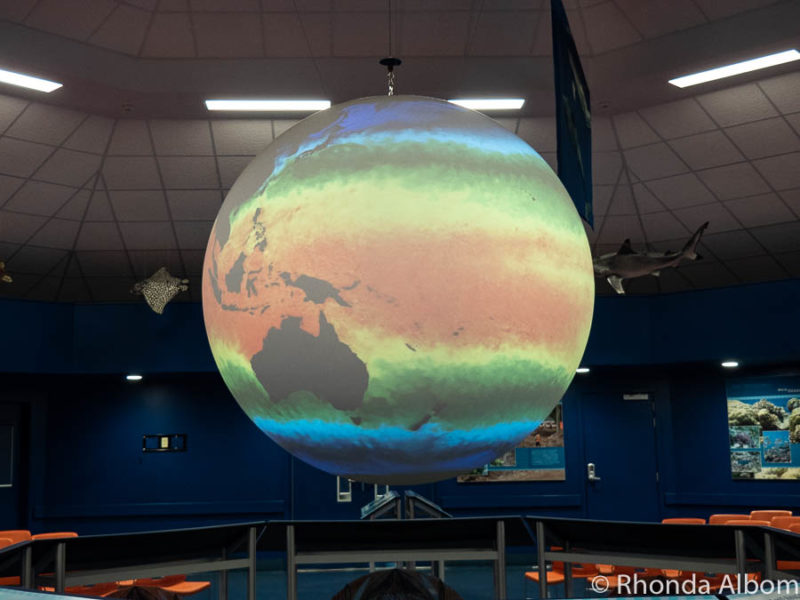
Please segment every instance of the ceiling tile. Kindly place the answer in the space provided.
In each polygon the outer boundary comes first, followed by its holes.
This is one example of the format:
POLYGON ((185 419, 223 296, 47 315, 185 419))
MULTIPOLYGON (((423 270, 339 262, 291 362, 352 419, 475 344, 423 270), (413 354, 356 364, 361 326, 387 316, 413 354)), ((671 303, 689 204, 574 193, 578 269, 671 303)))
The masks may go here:
POLYGON ((665 205, 658 200, 643 184, 633 184, 632 189, 639 213, 644 214, 655 212, 659 212, 665 210, 665 205))
POLYGON ((208 121, 202 120, 152 120, 150 124, 156 155, 213 155, 210 130, 208 121))
MULTIPOLYGON (((539 20, 543 13, 531 11, 489 11, 483 10, 476 15, 477 24, 473 23, 469 43, 468 54, 483 56, 523 56, 530 54, 531 42, 531 32, 536 31, 539 20)), ((376 30, 380 33, 380 43, 378 54, 386 49, 386 24, 376 30)), ((549 15, 544 17, 549 21, 549 15)))
POLYGON ((110 119, 93 115, 84 121, 78 128, 67 140, 63 145, 67 148, 77 150, 101 154, 105 152, 114 122, 110 119))
POLYGON ((650 144, 659 141, 659 137, 637 112, 630 112, 613 116, 613 122, 621 148, 628 148, 650 144))
POLYGON ((528 143, 538 152, 555 152, 557 149, 555 119, 544 117, 542 118, 521 118, 520 121, 517 135, 528 143))
POLYGON ((759 86, 782 113, 787 113, 800 112, 800 95, 797 90, 800 89, 800 72, 795 72, 764 80, 759 82, 759 86))
POLYGON ((87 189, 79 190, 57 213, 57 217, 79 221, 84 218, 89 200, 91 196, 91 190, 87 189))
POLYGON ((534 56, 541 56, 552 57, 552 40, 551 21, 546 12, 543 17, 539 19, 537 29, 532 32, 534 37, 532 45, 531 51, 534 56))
POLYGON ((36 181, 28 181, 3 208, 26 213, 47 216, 53 216, 77 191, 73 188, 36 181))
POLYGON ((160 12, 153 16, 142 51, 140 56, 165 58, 192 57, 196 55, 191 22, 187 13, 168 13, 160 12))
MULTIPOLYGON (((495 116, 491 118, 498 124, 509 131, 516 134, 517 130, 519 126, 519 118, 515 117, 503 117, 495 116)), ((594 126, 594 123, 591 124, 594 126)))
POLYGON ((744 157, 721 131, 713 131, 670 141, 670 145, 693 170, 718 166, 743 161, 744 157))
POLYGON ((753 159, 796 151, 800 150, 800 138, 788 125, 782 118, 773 118, 733 127, 727 130, 728 134, 749 159, 753 159))
POLYGON ((82 272, 86 277, 109 276, 117 276, 128 277, 132 276, 128 254, 123 251, 78 251, 76 254, 82 272))
POLYGON ((182 259, 186 269, 187 276, 192 277, 199 277, 202 275, 205 252, 205 250, 181 250, 182 259))
POLYGON ((28 291, 40 281, 42 275, 17 274, 12 272, 12 275, 14 280, 12 285, 4 285, 0 287, 0 297, 7 298, 24 298, 28 291))
POLYGON ((582 12, 584 21, 592 26, 587 26, 587 37, 592 50, 598 54, 620 47, 629 45, 642 39, 640 35, 634 28, 626 17, 613 2, 605 2, 586 7, 582 12))
POLYGON ((778 254, 773 257, 789 272, 792 277, 800 277, 800 252, 789 252, 791 253, 778 254))
POLYGON ((737 279, 722 265, 716 261, 708 260, 700 260, 700 261, 685 264, 679 267, 681 274, 688 279, 696 289, 701 289, 731 285, 737 283, 737 279))
POLYGON ((791 252, 800 250, 800 221, 793 221, 793 222, 762 227, 751 229, 751 233, 758 239, 769 252, 774 253, 791 252))
POLYGON ((35 29, 40 29, 79 40, 85 40, 96 29, 117 5, 113 0, 81 0, 81 2, 63 2, 63 0, 40 0, 25 21, 26 25, 35 29))
POLYGON ((698 175, 721 200, 726 200, 769 192, 768 186, 749 163, 739 163, 732 165, 720 167, 699 172, 698 175))
POLYGON ((132 278, 103 277, 101 278, 86 278, 86 283, 89 288, 93 302, 145 302, 141 297, 130 293, 131 288, 135 282, 132 278))
POLYGON ((123 250, 123 245, 117 227, 116 223, 104 223, 86 222, 82 225, 76 245, 76 250, 123 250))
POLYGON ((676 269, 666 269, 661 271, 661 276, 657 279, 662 293, 671 293, 682 292, 694 289, 693 284, 688 281, 687 278, 676 269))
POLYGON ((612 244, 617 247, 626 239, 630 238, 633 243, 644 243, 644 237, 638 216, 609 216, 604 219, 602 230, 599 231, 598 240, 601 243, 612 244))
POLYGON ((622 168, 622 158, 619 152, 599 152, 592 155, 592 171, 593 183, 599 185, 615 185, 619 181, 622 168))
POLYGON ((283 119, 274 119, 272 121, 274 138, 278 138, 282 134, 301 121, 297 120, 283 119))
POLYGON ((107 157, 103 167, 103 175, 105 182, 109 189, 158 189, 162 187, 154 157, 107 157))
POLYGON ((422 56, 463 55, 469 24, 469 13, 462 11, 454 12, 442 11, 440 12, 402 12, 398 14, 399 46, 396 50, 396 55, 405 56, 422 56))
POLYGON ((699 96, 698 100, 720 126, 726 127, 766 118, 777 116, 777 112, 767 98, 755 83, 722 90, 699 96))
POLYGON ((786 271, 770 256, 757 256, 752 257, 728 261, 727 265, 743 282, 755 282, 776 280, 786 278, 786 271))
POLYGON ((639 0, 616 0, 617 5, 638 30, 646 37, 656 37, 675 31, 686 29, 706 22, 704 15, 691 0, 650 0, 646 2, 639 0))
POLYGON ((27 107, 29 103, 23 99, 5 95, 0 95, 0 133, 4 132, 6 129, 20 114, 27 107))
POLYGON ((178 243, 181 249, 205 249, 207 245, 211 230, 213 225, 213 221, 192 221, 188 222, 176 222, 175 227, 178 243))
POLYGON ((74 186, 83 186, 91 184, 100 166, 102 156, 65 149, 59 149, 41 166, 36 175, 37 179, 74 186))
POLYGON ((661 213, 652 213, 641 216, 642 224, 647 237, 648 241, 653 241, 670 240, 684 235, 688 236, 689 234, 686 227, 669 212, 663 212, 661 213))
POLYGON ((93 193, 90 202, 85 219, 88 221, 113 221, 114 217, 107 197, 107 193, 101 189, 93 193))
POLYGON ((165 187, 175 189, 218 189, 220 186, 215 159, 211 157, 159 157, 159 163, 165 187))
POLYGON ((169 218, 163 190, 144 190, 142 191, 113 191, 109 192, 112 206, 117 220, 122 221, 165 221, 169 218))
POLYGON ((329 12, 301 12, 300 16, 305 34, 302 38, 304 42, 304 49, 301 56, 308 57, 308 49, 310 46, 311 55, 315 57, 326 57, 331 55, 333 30, 331 16, 329 12), (309 41, 305 43, 306 38, 309 41))
POLYGON ((64 141, 78 126, 86 118, 85 114, 55 106, 33 103, 28 108, 8 129, 4 134, 29 141, 57 145, 64 141))
POLYGON ((756 167, 770 184, 777 190, 792 189, 800 186, 800 152, 791 153, 753 161, 756 167))
POLYGON ((217 12, 215 13, 196 13, 192 15, 192 22, 197 44, 198 56, 202 58, 251 58, 263 56, 262 31, 261 20, 250 14, 244 14, 217 12))
POLYGON ((618 150, 617 142, 610 118, 593 115, 591 124, 592 132, 592 148, 594 152, 605 151, 618 150))
POLYGON ((222 187, 226 188, 232 186, 240 174, 247 166, 252 161, 252 157, 219 157, 218 160, 222 187))
POLYGON ((176 248, 175 238, 171 222, 130 222, 128 223, 120 223, 120 229, 125 241, 125 245, 128 250, 167 250, 176 248))
POLYGON ((200 12, 205 11, 213 12, 224 11, 238 11, 257 12, 261 10, 260 4, 259 0, 190 0, 191 10, 200 12))
POLYGON ((29 244, 40 246, 70 250, 72 249, 81 224, 76 221, 67 220, 56 218, 51 218, 31 239, 29 244))
POLYGON ((776 194, 770 193, 761 195, 727 201, 725 205, 732 211, 745 227, 755 227, 791 221, 797 218, 776 194))
POLYGON ((22 20, 31 10, 38 0, 7 0, 0 3, 0 18, 18 22, 22 20))
POLYGON ((24 184, 26 180, 22 178, 0 175, 0 207, 24 184))
POLYGON ((222 202, 222 193, 216 190, 168 190, 167 198, 172 218, 177 221, 192 220, 215 220, 222 202))
POLYGON ((309 53, 299 16, 293 12, 286 13, 271 13, 262 15, 265 56, 270 58, 285 57, 307 57, 309 53))
POLYGON ((595 218, 606 214, 615 188, 613 185, 601 185, 603 186, 594 185, 592 198, 593 210, 595 218))
POLYGON ((741 229, 741 225, 722 204, 718 202, 714 203, 675 210, 674 214, 690 231, 694 231, 705 222, 709 222, 709 228, 708 232, 713 233, 741 229))
POLYGON ((764 250, 752 236, 743 230, 718 233, 708 233, 704 235, 702 240, 701 245, 707 248, 714 256, 720 260, 725 261, 732 259, 765 254, 764 250))
POLYGON ((176 250, 158 250, 154 251, 133 251, 129 252, 130 258, 134 271, 134 275, 138 281, 150 277, 161 268, 165 267, 170 274, 177 277, 184 277, 184 269, 180 252, 176 250))
POLYGON ((607 212, 608 215, 637 215, 637 207, 634 201, 631 186, 626 184, 621 184, 616 187, 616 190, 610 203, 607 212))
POLYGON ((95 33, 91 37, 89 42, 118 52, 136 56, 143 42, 151 16, 151 12, 123 4, 118 4, 117 8, 95 33))
POLYGON ((147 127, 147 123, 143 120, 124 119, 126 120, 118 120, 115 125, 112 137, 108 150, 108 155, 152 155, 153 151, 147 127))
POLYGON ((657 294, 659 290, 659 282, 657 276, 644 276, 626 280, 624 283, 624 287, 627 295, 646 295, 657 294))
POLYGON ((650 145, 624 150, 625 157, 629 168, 643 181, 670 176, 688 171, 686 167, 668 146, 664 142, 650 145))
POLYGON ((272 131, 272 124, 270 120, 262 119, 238 119, 234 120, 215 120, 211 122, 216 153, 220 155, 256 155, 265 149, 273 140, 272 131))
POLYGON ((332 14, 333 24, 333 52, 335 56, 373 56, 385 54, 387 47, 388 11, 384 10, 377 12, 373 11, 368 12, 350 13, 342 13, 336 12, 332 14))
POLYGON ((718 19, 764 6, 774 3, 777 0, 725 0, 723 3, 718 0, 696 0, 696 1, 705 14, 711 19, 718 19))
POLYGON ((61 286, 62 276, 48 276, 40 279, 39 282, 30 288, 25 295, 26 299, 38 301, 44 301, 53 302, 57 300, 57 295, 58 291, 61 286))
POLYGON ((697 103, 694 99, 685 99, 647 108, 640 111, 645 120, 662 136, 667 139, 691 135, 711 130, 716 128, 715 124, 697 103))
POLYGON ((800 136, 800 114, 787 115, 786 119, 800 136))
POLYGON ((87 302, 91 301, 88 290, 83 280, 79 278, 66 278, 63 281, 58 297, 58 301, 78 303, 87 302))
POLYGON ((28 177, 40 166, 54 150, 49 146, 3 137, 0 141, 0 173, 7 175, 15 175, 23 177, 28 177))
POLYGON ((34 247, 30 246, 23 246, 8 264, 9 269, 15 272, 44 275, 51 271, 60 262, 67 256, 67 251, 59 249, 34 247))
POLYGON ((800 215, 800 189, 795 189, 793 190, 789 190, 781 191, 780 195, 787 204, 794 212, 795 214, 800 215))

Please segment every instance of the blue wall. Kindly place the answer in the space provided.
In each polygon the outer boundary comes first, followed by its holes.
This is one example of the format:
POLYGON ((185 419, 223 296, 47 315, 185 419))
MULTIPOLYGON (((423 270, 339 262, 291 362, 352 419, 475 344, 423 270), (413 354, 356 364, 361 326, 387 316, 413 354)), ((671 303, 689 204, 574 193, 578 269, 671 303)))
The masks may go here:
MULTIPOLYGON (((161 318, 142 305, 64 305, 8 301, 0 303, 5 341, 0 350, 0 370, 5 371, 2 402, 24 404, 28 410, 29 448, 24 467, 29 475, 27 505, 28 523, 0 523, 0 528, 26 524, 35 530, 74 529, 82 533, 136 530, 264 518, 357 518, 359 506, 372 498, 372 488, 356 484, 352 504, 336 503, 334 478, 288 456, 253 426, 235 403, 216 372, 205 337, 199 304, 173 304, 161 318), (142 454, 142 434, 187 433, 188 452, 142 454), (148 375, 141 384, 127 384, 121 375, 134 369, 148 375)), ((541 513, 568 516, 588 516, 581 431, 588 396, 603 388, 611 393, 643 385, 656 390, 657 456, 661 476, 658 513, 663 516, 736 512, 758 506, 800 508, 800 482, 732 481, 729 468, 724 380, 718 360, 732 355, 748 366, 740 374, 757 374, 795 365, 800 357, 800 280, 654 297, 599 298, 585 363, 593 366, 592 374, 575 382, 564 399, 567 481, 468 485, 447 481, 415 489, 457 514, 541 513)), ((625 490, 621 489, 619 518, 626 517, 625 490)), ((638 485, 635 474, 628 485, 638 485)))

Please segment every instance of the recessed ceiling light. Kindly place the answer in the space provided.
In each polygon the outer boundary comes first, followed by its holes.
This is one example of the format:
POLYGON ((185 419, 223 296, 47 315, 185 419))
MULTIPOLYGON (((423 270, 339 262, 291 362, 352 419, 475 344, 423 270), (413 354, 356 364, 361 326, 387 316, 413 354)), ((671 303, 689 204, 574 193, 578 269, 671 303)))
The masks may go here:
POLYGON ((131 381, 141 381, 143 378, 143 376, 139 374, 130 374, 126 376, 126 380, 131 381))
POLYGON ((61 83, 54 82, 39 78, 6 70, 0 69, 0 82, 48 93, 63 86, 61 83))
POLYGON ((586 367, 579 367, 576 369, 576 373, 581 374, 585 374, 590 372, 590 368, 586 367))
POLYGON ((330 100, 286 100, 242 99, 217 99, 204 101, 208 110, 221 111, 238 111, 259 112, 263 111, 272 112, 312 112, 326 109, 331 106, 330 100))
POLYGON ((728 77, 786 63, 800 59, 800 53, 795 49, 785 51, 728 65, 676 78, 668 81, 673 85, 682 88, 728 77))
POLYGON ((722 361, 721 366, 727 368, 736 368, 739 366, 739 362, 734 360, 733 360, 722 361))
POLYGON ((474 98, 470 99, 450 99, 448 102, 467 108, 475 110, 510 110, 519 109, 525 104, 525 99, 519 98, 501 98, 485 99, 474 98))

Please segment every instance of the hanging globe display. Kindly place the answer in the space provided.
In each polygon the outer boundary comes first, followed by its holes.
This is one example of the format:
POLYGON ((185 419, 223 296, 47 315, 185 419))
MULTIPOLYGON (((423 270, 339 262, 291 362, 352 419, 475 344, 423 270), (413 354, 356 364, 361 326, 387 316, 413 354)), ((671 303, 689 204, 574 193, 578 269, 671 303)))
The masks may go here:
POLYGON ((540 155, 518 137, 482 114, 436 99, 413 96, 359 98, 312 115, 282 134, 242 172, 219 211, 206 249, 203 280, 203 310, 209 342, 222 377, 241 407, 260 429, 293 455, 325 471, 364 482, 406 484, 435 481, 471 470, 508 451, 537 427, 563 396, 583 355, 591 323, 594 295, 592 259, 582 222, 561 182, 540 155))

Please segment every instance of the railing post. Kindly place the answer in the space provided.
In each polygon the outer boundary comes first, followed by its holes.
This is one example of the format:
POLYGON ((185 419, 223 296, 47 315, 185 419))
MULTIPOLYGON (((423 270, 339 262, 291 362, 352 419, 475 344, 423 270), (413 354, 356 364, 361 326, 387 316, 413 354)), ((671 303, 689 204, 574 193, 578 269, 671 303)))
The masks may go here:
POLYGON ((537 557, 539 577, 539 595, 541 599, 547 599, 547 576, 545 554, 546 549, 545 530, 544 523, 541 521, 536 521, 537 557))
MULTIPOLYGON (((565 589, 565 598, 571 598, 573 590, 572 571, 572 563, 565 560, 564 565, 565 589)), ((569 541, 565 541, 564 546, 564 551, 568 553, 571 549, 571 545, 569 541)))
POLYGON ((256 527, 250 527, 248 531, 248 561, 249 561, 247 577, 247 600, 255 600, 256 596, 256 584, 257 562, 257 532, 256 527))
MULTIPOLYGON (((227 569, 224 569, 218 572, 219 581, 218 600, 227 600, 228 594, 228 576, 227 569)), ((226 548, 223 548, 221 557, 224 562, 227 559, 228 553, 226 548)))
POLYGON ((33 589, 32 554, 32 548, 30 542, 25 548, 22 555, 21 578, 22 587, 26 589, 33 589))
POLYGON ((496 590, 496 596, 497 600, 506 600, 506 561, 505 552, 506 548, 505 529, 505 523, 502 519, 497 521, 496 526, 496 546, 497 556, 495 564, 496 590))
POLYGON ((66 566, 66 545, 63 541, 56 544, 55 565, 55 592, 59 594, 63 594, 65 590, 66 566))
POLYGON ((287 542, 286 550, 287 558, 287 600, 297 600, 297 580, 295 548, 295 534, 294 525, 288 525, 286 530, 287 542))
POLYGON ((737 572, 741 575, 743 581, 746 579, 746 551, 744 533, 741 528, 737 528, 734 532, 735 552, 737 572))
POLYGON ((776 563, 774 539, 771 533, 764 531, 764 560, 765 564, 764 569, 764 578, 768 580, 774 580, 775 578, 776 563))

